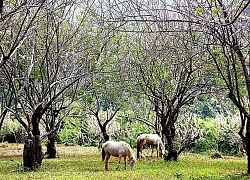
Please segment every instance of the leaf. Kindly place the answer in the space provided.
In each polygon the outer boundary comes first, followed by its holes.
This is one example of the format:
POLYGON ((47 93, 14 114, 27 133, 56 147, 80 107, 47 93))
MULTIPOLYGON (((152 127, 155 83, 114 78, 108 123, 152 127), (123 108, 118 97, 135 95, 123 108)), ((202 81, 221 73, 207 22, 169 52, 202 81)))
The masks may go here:
POLYGON ((216 57, 218 57, 220 54, 220 50, 218 49, 214 49, 212 52, 212 54, 216 57))
POLYGON ((195 8, 196 12, 200 15, 203 13, 204 9, 203 8, 198 6, 198 7, 195 8))
POLYGON ((222 55, 219 55, 216 60, 219 62, 222 61, 226 60, 226 57, 222 55))
POLYGON ((220 12, 221 10, 222 12, 222 7, 213 7, 212 10, 212 16, 214 16, 220 12))

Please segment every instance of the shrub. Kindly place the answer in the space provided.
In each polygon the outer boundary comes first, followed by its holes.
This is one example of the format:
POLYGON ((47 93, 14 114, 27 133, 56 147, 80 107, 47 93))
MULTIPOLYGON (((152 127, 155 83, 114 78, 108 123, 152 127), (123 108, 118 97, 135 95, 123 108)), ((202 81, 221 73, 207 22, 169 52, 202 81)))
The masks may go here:
POLYGON ((94 139, 92 138, 93 136, 89 127, 88 128, 88 124, 84 118, 79 118, 67 117, 64 122, 62 127, 58 135, 59 141, 58 143, 62 143, 69 146, 78 145, 88 145, 86 146, 92 145, 96 146, 96 142, 93 142, 94 139))
POLYGON ((200 127, 203 129, 203 135, 200 139, 196 140, 194 145, 191 150, 191 152, 202 153, 207 153, 213 151, 218 151, 222 153, 224 155, 236 155, 242 153, 243 149, 242 141, 236 132, 237 127, 233 127, 236 129, 233 129, 230 123, 226 121, 221 121, 214 119, 207 118, 205 119, 200 119, 199 122, 200 127))
POLYGON ((0 131, 0 138, 1 142, 18 143, 23 143, 25 138, 26 132, 24 128, 17 122, 16 121, 6 120, 3 124, 3 126, 1 130, 0 131))

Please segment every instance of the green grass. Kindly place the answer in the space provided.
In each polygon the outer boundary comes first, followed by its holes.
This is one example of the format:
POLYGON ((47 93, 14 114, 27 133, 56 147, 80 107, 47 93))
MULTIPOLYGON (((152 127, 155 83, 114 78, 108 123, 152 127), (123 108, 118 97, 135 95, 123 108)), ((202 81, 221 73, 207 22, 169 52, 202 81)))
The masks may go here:
POLYGON ((187 156, 180 156, 178 162, 167 162, 161 159, 152 158, 149 160, 138 160, 136 164, 136 169, 131 171, 128 165, 128 170, 123 170, 123 159, 119 170, 116 170, 117 162, 117 158, 111 157, 109 164, 110 171, 104 171, 104 162, 101 161, 101 154, 96 147, 70 147, 58 146, 58 157, 55 159, 44 159, 41 167, 32 172, 24 172, 22 166, 22 145, 12 145, 8 144, 4 147, 0 143, 0 179, 12 179, 10 180, 19 179, 38 179, 55 180, 94 179, 110 180, 115 179, 126 179, 130 180, 135 179, 140 179, 144 180, 151 179, 161 180, 166 179, 184 179, 182 180, 191 179, 250 179, 250 176, 244 174, 247 170, 247 165, 246 158, 226 157, 222 159, 212 159, 204 155, 190 154, 187 156))

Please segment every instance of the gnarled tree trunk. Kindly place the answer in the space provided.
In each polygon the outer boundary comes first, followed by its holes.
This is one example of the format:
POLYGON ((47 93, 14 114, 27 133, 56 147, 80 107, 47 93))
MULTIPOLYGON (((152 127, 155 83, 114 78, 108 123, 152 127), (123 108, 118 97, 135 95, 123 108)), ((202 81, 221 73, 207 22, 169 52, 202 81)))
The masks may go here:
POLYGON ((168 154, 164 159, 169 161, 170 160, 177 160, 178 156, 177 152, 174 148, 175 129, 175 125, 173 124, 177 121, 176 120, 175 118, 169 118, 172 116, 164 116, 164 114, 161 118, 161 122, 162 130, 163 141, 166 147, 164 147, 168 150, 168 154))
POLYGON ((109 135, 107 133, 106 128, 102 130, 103 135, 104 139, 105 142, 109 140, 109 135))
POLYGON ((55 134, 53 133, 49 135, 48 138, 49 142, 47 146, 47 153, 46 153, 48 158, 56 158, 56 148, 55 143, 56 139, 55 138, 55 134))
POLYGON ((41 118, 42 114, 42 105, 39 105, 35 110, 32 116, 30 127, 30 132, 28 132, 28 135, 26 140, 25 141, 23 153, 23 159, 24 169, 27 170, 32 170, 39 166, 41 166, 44 155, 43 155, 41 142, 39 126, 39 122, 41 118))
POLYGON ((250 132, 248 132, 250 131, 246 132, 246 143, 245 141, 246 146, 247 160, 248 164, 247 173, 250 173, 250 132))

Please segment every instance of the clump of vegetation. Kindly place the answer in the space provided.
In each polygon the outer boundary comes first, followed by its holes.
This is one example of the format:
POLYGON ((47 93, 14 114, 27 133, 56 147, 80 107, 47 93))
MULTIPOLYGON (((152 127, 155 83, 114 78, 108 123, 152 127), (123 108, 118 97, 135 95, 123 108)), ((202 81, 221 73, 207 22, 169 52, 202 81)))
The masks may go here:
POLYGON ((236 133, 238 128, 232 120, 223 121, 223 120, 211 118, 207 118, 203 119, 201 118, 199 119, 198 120, 198 124, 203 132, 201 137, 195 141, 195 142, 192 147, 191 146, 190 152, 196 153, 209 154, 212 152, 216 151, 228 156, 235 156, 238 154, 244 154, 244 148, 241 139, 237 133, 236 133))
POLYGON ((20 143, 24 142, 24 138, 26 133, 25 134, 25 129, 16 121, 12 121, 8 120, 10 121, 6 121, 3 123, 3 127, 0 130, 0 142, 18 143, 20 143))
POLYGON ((211 157, 211 158, 215 159, 222 158, 222 156, 220 152, 216 152, 212 154, 211 157))

